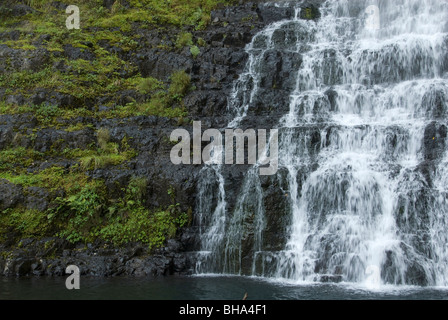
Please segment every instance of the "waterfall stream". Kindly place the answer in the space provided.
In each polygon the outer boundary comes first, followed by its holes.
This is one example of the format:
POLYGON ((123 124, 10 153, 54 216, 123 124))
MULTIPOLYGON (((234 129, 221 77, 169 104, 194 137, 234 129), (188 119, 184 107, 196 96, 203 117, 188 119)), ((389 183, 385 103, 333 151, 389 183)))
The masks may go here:
POLYGON ((256 35, 246 49, 249 57, 246 69, 235 82, 229 101, 229 113, 235 116, 228 127, 237 127, 250 113, 256 99, 263 100, 263 71, 273 51, 290 56, 290 80, 281 84, 289 94, 289 109, 279 119, 276 127, 279 131, 279 171, 276 177, 277 187, 285 192, 286 206, 277 209, 285 211, 284 227, 287 238, 280 249, 263 241, 268 223, 265 186, 255 167, 248 170, 239 191, 235 205, 229 211, 222 165, 207 165, 202 171, 199 187, 197 213, 201 234, 201 249, 196 267, 196 273, 244 274, 299 281, 346 281, 373 285, 389 284, 448 285, 448 153, 446 149, 448 92, 448 0, 329 0, 321 3, 319 20, 300 19, 301 1, 281 3, 295 9, 295 18, 274 23, 256 35), (376 28, 369 26, 369 8, 376 8, 376 28))

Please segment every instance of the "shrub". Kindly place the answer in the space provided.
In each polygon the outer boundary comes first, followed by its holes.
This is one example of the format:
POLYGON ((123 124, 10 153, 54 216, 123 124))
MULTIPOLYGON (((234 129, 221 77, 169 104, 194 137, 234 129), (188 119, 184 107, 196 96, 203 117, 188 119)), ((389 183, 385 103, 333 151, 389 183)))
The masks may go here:
POLYGON ((173 73, 171 77, 171 83, 169 89, 169 95, 174 99, 182 99, 185 94, 186 94, 190 87, 191 78, 184 70, 180 70, 173 73))

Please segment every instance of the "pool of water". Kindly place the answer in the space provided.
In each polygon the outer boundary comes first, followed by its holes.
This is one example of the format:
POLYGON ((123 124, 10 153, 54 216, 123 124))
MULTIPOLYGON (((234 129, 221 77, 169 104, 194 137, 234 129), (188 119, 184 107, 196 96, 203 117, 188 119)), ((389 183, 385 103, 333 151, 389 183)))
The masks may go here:
POLYGON ((241 300, 247 291, 248 300, 407 300, 448 300, 448 288, 442 287, 431 287, 427 288, 408 286, 382 286, 370 288, 363 285, 347 284, 297 283, 250 277, 226 276, 192 276, 188 277, 136 278, 119 277, 115 278, 97 278, 81 277, 81 290, 67 290, 65 286, 65 278, 10 278, 0 277, 0 300, 116 300, 241 300))

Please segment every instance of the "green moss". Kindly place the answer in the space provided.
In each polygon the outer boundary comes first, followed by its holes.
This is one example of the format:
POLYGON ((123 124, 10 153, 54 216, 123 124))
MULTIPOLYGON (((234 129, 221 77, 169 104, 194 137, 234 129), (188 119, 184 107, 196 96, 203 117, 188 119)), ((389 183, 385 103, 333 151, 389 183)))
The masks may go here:
POLYGON ((200 49, 196 46, 192 46, 190 49, 190 51, 193 57, 196 58, 200 53, 200 49))
POLYGON ((187 46, 192 46, 193 44, 193 36, 191 33, 187 32, 183 32, 178 35, 175 46, 176 46, 176 48, 180 49, 187 46))
MULTIPOLYGON (((0 38, 0 43, 25 51, 44 48, 49 51, 48 63, 35 72, 14 70, 11 61, 5 60, 5 71, 0 76, 0 85, 7 95, 19 94, 28 99, 39 89, 70 95, 76 98, 76 104, 66 108, 46 104, 42 105, 18 106, 0 103, 0 114, 17 114, 30 113, 36 117, 38 125, 32 132, 17 132, 15 143, 26 141, 33 143, 37 131, 49 126, 71 132, 82 130, 103 118, 124 118, 142 115, 184 119, 187 115, 182 100, 191 88, 189 75, 182 71, 174 73, 168 81, 152 78, 143 79, 137 71, 137 66, 106 50, 104 43, 120 48, 124 53, 134 50, 146 39, 140 39, 135 28, 170 28, 174 26, 181 30, 175 46, 170 44, 177 35, 168 36, 160 46, 167 50, 189 47, 194 57, 200 53, 198 46, 206 46, 205 41, 198 39, 196 47, 191 33, 184 30, 202 29, 209 23, 211 10, 230 1, 220 0, 129 0, 130 8, 125 8, 117 1, 110 10, 102 7, 103 0, 80 0, 76 3, 81 9, 81 30, 66 30, 65 25, 66 14, 64 10, 56 10, 49 0, 28 0, 27 4, 38 11, 22 17, 12 17, 9 10, 0 5, 0 32, 15 30, 20 31, 20 38, 14 41, 0 38), (146 100, 114 108, 113 102, 107 104, 109 111, 98 112, 87 103, 100 95, 113 97, 117 93, 126 90, 138 90, 146 100), (91 60, 70 60, 60 54, 68 44, 85 51, 90 51, 95 57, 91 60)), ((61 141, 56 141, 51 150, 43 154, 27 148, 17 147, 0 151, 0 178, 21 186, 26 195, 30 187, 44 188, 52 194, 59 194, 60 198, 53 201, 46 212, 38 212, 22 207, 6 210, 0 214, 0 238, 12 231, 25 236, 35 237, 56 235, 74 242, 101 239, 121 244, 131 241, 142 241, 152 248, 160 246, 187 222, 185 214, 180 211, 178 204, 149 211, 145 207, 146 179, 134 177, 118 199, 107 199, 104 181, 90 178, 85 171, 115 165, 123 165, 138 154, 130 146, 128 137, 114 142, 98 130, 98 141, 85 149, 66 149, 61 152, 61 141), (44 170, 39 169, 44 161, 56 163, 61 159, 69 160, 70 166, 46 165, 44 170)))
POLYGON ((0 171, 14 171, 23 170, 32 166, 32 164, 36 161, 42 160, 44 158, 44 154, 38 152, 31 149, 27 149, 23 147, 17 147, 12 149, 8 149, 0 151, 0 171))
POLYGON ((151 95, 149 99, 143 103, 132 102, 124 106, 119 106, 112 110, 100 112, 99 115, 103 118, 125 118, 139 115, 154 116, 173 118, 182 118, 187 116, 187 112, 180 102, 187 92, 191 89, 190 81, 190 76, 181 70, 173 73, 170 78, 170 82, 169 86, 163 82, 154 78, 135 78, 126 80, 129 86, 135 86, 142 93, 151 95))
POLYGON ((10 40, 2 42, 4 44, 5 44, 14 49, 29 50, 34 50, 37 48, 33 45, 32 45, 28 39, 22 39, 24 40, 20 40, 14 41, 10 40))
POLYGON ((46 214, 37 210, 32 210, 26 209, 22 207, 18 207, 18 208, 6 210, 0 217, 0 234, 4 231, 9 230, 13 230, 20 233, 24 237, 41 237, 47 234, 51 227, 46 214))
POLYGON ((176 100, 180 100, 183 98, 190 88, 191 84, 191 79, 189 75, 183 70, 179 70, 179 71, 174 72, 172 76, 171 77, 171 83, 168 92, 172 99, 176 100))
POLYGON ((198 46, 203 47, 207 46, 207 42, 202 38, 198 38, 197 43, 198 46))
POLYGON ((110 140, 110 133, 109 129, 105 128, 100 128, 97 132, 97 139, 99 147, 104 151, 107 151, 108 147, 108 144, 110 140))
MULTIPOLYGON (((9 17, 0 23, 0 32, 12 28, 21 32, 21 38, 16 41, 5 40, 0 42, 19 48, 31 50, 35 47, 31 44, 44 34, 49 36, 43 46, 51 52, 64 52, 64 46, 69 44, 75 47, 91 51, 96 57, 91 61, 79 60, 69 60, 58 55, 50 56, 49 64, 37 72, 21 71, 3 73, 0 77, 0 86, 12 94, 17 93, 29 98, 35 89, 41 88, 71 95, 80 101, 75 108, 83 108, 82 102, 96 98, 99 91, 105 95, 112 95, 121 90, 136 89, 145 94, 154 94, 164 86, 162 81, 155 79, 142 80, 137 73, 137 67, 104 49, 102 42, 106 41, 126 52, 137 48, 140 35, 129 33, 136 23, 151 27, 167 25, 203 27, 209 19, 211 10, 222 4, 230 3, 232 1, 210 0, 199 0, 187 1, 183 0, 161 1, 149 0, 147 1, 132 1, 130 9, 126 9, 116 3, 110 11, 102 7, 102 1, 77 1, 82 13, 82 30, 69 30, 65 28, 66 13, 62 10, 57 15, 50 1, 36 1, 30 5, 39 11, 17 19, 9 17), (56 63, 66 65, 63 71, 55 70, 52 66, 56 63), (130 78, 123 77, 124 70, 130 78), (137 86, 136 81, 143 81, 137 86), (125 30, 117 30, 117 26, 125 30), (93 33, 92 27, 96 28, 93 33)), ((179 47, 190 46, 193 56, 197 56, 200 51, 198 47, 193 45, 192 33, 181 31, 176 45, 179 47)), ((155 98, 154 105, 163 100, 160 95, 155 98)), ((198 39, 198 45, 202 45, 198 39)))
POLYGON ((152 212, 140 207, 129 212, 126 219, 116 218, 114 222, 104 227, 97 231, 98 236, 105 240, 112 242, 118 245, 122 245, 131 242, 140 242, 148 245, 149 249, 160 247, 164 244, 166 240, 175 236, 178 228, 182 226, 183 217, 179 218, 174 216, 168 211, 161 210, 161 211, 152 212))
POLYGON ((67 132, 75 132, 80 131, 88 127, 93 128, 93 125, 91 124, 86 124, 79 122, 75 123, 77 124, 70 125, 67 128, 63 129, 67 132))
POLYGON ((5 88, 18 89, 24 90, 31 89, 37 87, 45 87, 47 82, 52 78, 52 71, 46 68, 37 72, 25 71, 18 72, 8 73, 3 74, 0 80, 0 86, 5 88))
POLYGON ((83 172, 79 172, 75 167, 71 171, 58 166, 54 166, 34 173, 29 173, 25 171, 16 173, 9 171, 0 172, 0 179, 5 179, 17 185, 21 185, 25 188, 30 187, 41 187, 50 190, 63 190, 68 193, 70 193, 77 189, 81 185, 88 184, 89 179, 83 172))
POLYGON ((318 10, 314 7, 308 7, 302 10, 300 15, 302 19, 312 20, 317 18, 319 14, 318 10))
POLYGON ((151 77, 150 78, 146 78, 140 79, 137 85, 137 88, 139 92, 145 94, 154 93, 160 90, 164 90, 164 83, 161 81, 151 77))

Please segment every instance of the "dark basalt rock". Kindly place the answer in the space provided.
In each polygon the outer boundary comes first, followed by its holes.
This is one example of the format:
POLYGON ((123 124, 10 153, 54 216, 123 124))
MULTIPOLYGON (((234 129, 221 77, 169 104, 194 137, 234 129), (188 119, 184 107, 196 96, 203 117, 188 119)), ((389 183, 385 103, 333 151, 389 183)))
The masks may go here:
POLYGON ((78 266, 82 275, 101 277, 107 277, 124 275, 129 276, 162 276, 182 274, 190 274, 192 266, 191 254, 183 253, 184 247, 179 241, 173 240, 168 242, 167 247, 160 249, 154 254, 150 254, 149 250, 140 244, 131 244, 124 248, 106 248, 98 243, 74 248, 73 245, 60 239, 47 238, 42 240, 23 239, 19 243, 21 248, 5 251, 7 254, 0 256, 0 275, 9 276, 64 276, 66 267, 70 265, 78 266))
POLYGON ((424 150, 425 160, 436 160, 440 159, 445 154, 446 148, 447 128, 445 124, 441 124, 434 121, 427 126, 425 130, 424 137, 424 150))
POLYGON ((21 187, 11 183, 7 180, 1 179, 0 182, 0 212, 9 208, 13 208, 17 205, 22 202, 24 197, 23 192, 21 187))
POLYGON ((4 72, 25 71, 29 71, 36 72, 42 69, 49 63, 50 59, 50 55, 49 51, 43 48, 36 48, 36 50, 27 50, 13 49, 7 46, 2 44, 0 47, 0 60, 4 69, 4 72))
POLYGON ((70 44, 68 44, 64 46, 64 54, 68 59, 73 60, 81 59, 85 60, 92 61, 95 59, 95 55, 88 49, 86 48, 82 48, 74 47, 70 44))
POLYGON ((17 17, 24 16, 31 13, 35 12, 36 10, 26 5, 22 4, 17 4, 13 6, 12 7, 12 15, 17 17))
POLYGON ((50 202, 50 195, 49 191, 43 188, 34 187, 31 187, 27 188, 27 193, 26 202, 23 204, 28 208, 30 208, 41 211, 41 212, 47 210, 49 206, 50 202))
POLYGON ((167 52, 157 49, 152 49, 145 53, 139 53, 143 56, 139 59, 142 60, 138 63, 139 71, 143 77, 152 77, 160 79, 167 79, 173 72, 181 69, 186 71, 187 73, 191 72, 193 65, 193 61, 187 57, 183 55, 177 53, 171 52, 167 52))
POLYGON ((68 4, 63 3, 59 1, 53 1, 51 4, 51 6, 59 10, 65 10, 67 8, 68 4))

